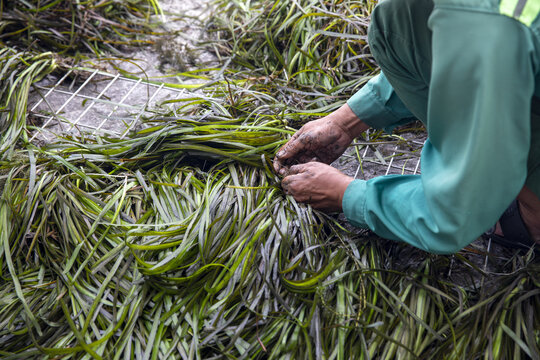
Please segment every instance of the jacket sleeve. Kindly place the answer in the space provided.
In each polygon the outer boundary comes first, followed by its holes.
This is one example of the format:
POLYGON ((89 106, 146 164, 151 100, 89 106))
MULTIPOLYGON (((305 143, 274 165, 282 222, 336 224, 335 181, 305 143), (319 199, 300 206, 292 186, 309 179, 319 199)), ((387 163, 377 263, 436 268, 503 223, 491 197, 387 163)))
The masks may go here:
POLYGON ((408 123, 414 119, 414 116, 405 106, 395 92, 382 72, 371 79, 355 94, 349 99, 347 103, 356 115, 365 123, 371 127, 378 129, 383 129, 390 134, 394 127, 408 123))
POLYGON ((421 175, 394 175, 375 178, 368 181, 354 180, 347 189, 343 201, 344 213, 352 224, 362 227, 368 227, 382 237, 399 240, 433 253, 454 253, 470 243, 494 223, 523 187, 527 174, 527 160, 530 143, 530 106, 534 88, 534 69, 537 65, 530 29, 515 20, 501 15, 440 8, 435 8, 428 24, 433 32, 433 56, 429 94, 427 127, 428 140, 424 146, 421 159, 421 175))

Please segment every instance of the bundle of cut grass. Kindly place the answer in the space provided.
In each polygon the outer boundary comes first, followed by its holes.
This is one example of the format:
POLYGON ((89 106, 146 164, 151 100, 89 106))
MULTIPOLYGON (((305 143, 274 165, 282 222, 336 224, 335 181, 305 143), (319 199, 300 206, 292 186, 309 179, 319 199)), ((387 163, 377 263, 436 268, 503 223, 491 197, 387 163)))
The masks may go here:
MULTIPOLYGON (((2 164, 10 169, 3 189, 0 211, 3 231, 0 249, 3 279, 0 283, 2 314, 0 340, 2 354, 14 358, 27 358, 38 354, 80 356, 85 354, 98 358, 151 357, 156 358, 210 357, 222 354, 257 354, 276 341, 285 324, 309 343, 309 338, 302 327, 310 308, 308 298, 288 297, 287 291, 313 294, 341 259, 340 251, 328 249, 326 243, 340 233, 330 230, 327 220, 282 195, 273 174, 261 168, 229 165, 221 162, 206 171, 183 164, 189 161, 181 149, 175 149, 176 155, 160 162, 144 157, 131 158, 139 164, 132 171, 115 161, 103 161, 108 146, 95 144, 94 152, 82 145, 77 153, 75 141, 68 148, 34 149, 18 154, 20 166, 2 164)), ((298 352, 285 343, 271 347, 276 355, 298 352)), ((221 135, 226 140, 232 133, 241 138, 243 131, 238 129, 221 135)), ((193 135, 200 129, 187 127, 184 132, 193 135)))
POLYGON ((116 1, 106 1, 34 0, 28 1, 18 0, 2 1, 0 3, 0 28, 3 32, 0 36, 0 44, 9 46, 26 51, 32 51, 38 53, 48 51, 67 54, 73 56, 80 52, 93 54, 98 56, 104 53, 120 54, 116 47, 120 45, 136 45, 149 42, 147 38, 142 40, 141 36, 152 33, 149 21, 150 16, 161 12, 158 2, 154 0, 116 1))

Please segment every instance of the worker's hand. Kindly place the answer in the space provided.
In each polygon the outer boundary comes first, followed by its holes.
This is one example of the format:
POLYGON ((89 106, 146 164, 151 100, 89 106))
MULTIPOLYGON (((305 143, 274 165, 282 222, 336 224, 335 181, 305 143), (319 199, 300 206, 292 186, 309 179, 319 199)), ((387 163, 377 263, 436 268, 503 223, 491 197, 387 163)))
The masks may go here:
POLYGON ((364 131, 369 127, 359 119, 349 106, 345 104, 334 112, 325 117, 307 123, 278 151, 274 160, 274 170, 281 175, 286 175, 288 170, 292 165, 306 163, 312 161, 316 161, 328 164, 340 157, 355 137, 359 136, 364 131))
POLYGON ((294 197, 296 201, 310 204, 314 208, 329 211, 342 211, 342 201, 346 188, 353 179, 334 168, 328 165, 318 162, 308 162, 308 163, 291 166, 286 177, 282 180, 282 187, 285 193, 294 197))
POLYGON ((292 165, 306 163, 312 161, 317 161, 329 164, 341 156, 353 139, 351 135, 333 121, 333 119, 328 116, 323 118, 306 123, 277 153, 274 159, 274 169, 281 175, 286 175, 287 171, 292 165))

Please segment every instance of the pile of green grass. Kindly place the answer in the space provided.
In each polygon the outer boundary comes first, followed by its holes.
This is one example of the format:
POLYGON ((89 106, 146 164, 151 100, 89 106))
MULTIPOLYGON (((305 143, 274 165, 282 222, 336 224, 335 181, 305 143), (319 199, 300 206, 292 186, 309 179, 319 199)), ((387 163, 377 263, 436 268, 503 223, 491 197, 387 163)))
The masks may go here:
POLYGON ((324 2, 316 0, 281 1, 272 2, 264 1, 233 1, 217 0, 215 4, 218 15, 213 18, 209 25, 217 39, 212 42, 213 47, 222 60, 230 60, 236 69, 283 80, 296 90, 309 90, 331 95, 336 95, 349 92, 377 69, 367 46, 367 35, 368 17, 375 4, 375 1, 340 1, 324 2))
POLYGON ((251 1, 217 2, 225 8, 213 22, 224 24, 228 18, 238 42, 215 39, 214 48, 231 48, 223 54, 225 79, 211 79, 189 98, 170 101, 144 121, 143 129, 121 138, 59 136, 56 142, 38 147, 27 140, 32 127, 24 122, 29 86, 56 68, 54 57, 4 50, 0 58, 2 121, 4 127, 0 167, 0 356, 4 359, 54 358, 93 359, 425 359, 534 358, 540 357, 540 265, 534 253, 489 255, 490 271, 475 263, 474 247, 452 256, 433 256, 401 244, 349 231, 337 217, 318 212, 283 194, 269 161, 302 121, 328 113, 373 72, 369 58, 360 73, 311 71, 315 62, 351 56, 345 49, 366 46, 362 43, 345 44, 365 32, 366 18, 358 26, 350 12, 367 15, 373 4, 356 1, 326 2, 283 1, 275 2, 251 1), (306 49, 289 58, 299 40, 287 40, 287 31, 306 29, 306 49), (338 50, 334 32, 350 30, 355 37, 342 36, 338 50))
POLYGON ((5 358, 17 359, 47 356, 73 358, 331 358, 459 358, 491 354, 496 358, 532 356, 537 350, 539 292, 539 266, 532 255, 515 257, 496 274, 486 274, 460 254, 454 260, 454 268, 467 268, 486 279, 482 285, 463 280, 458 286, 448 274, 451 258, 420 253, 400 244, 362 237, 343 228, 338 220, 298 204, 283 194, 267 160, 284 141, 289 131, 269 113, 250 112, 249 122, 230 115, 233 109, 218 97, 214 100, 192 98, 184 109, 147 120, 148 127, 124 140, 63 138, 47 147, 18 149, 10 161, 0 162, 4 180, 0 210, 2 269, 0 305, 0 350, 5 358), (399 264, 397 259, 409 258, 417 263, 399 264))
POLYGON ((0 46, 5 47, 15 47, 18 51, 37 52, 51 51, 58 54, 67 55, 65 59, 76 59, 87 54, 97 56, 114 54, 121 55, 121 45, 133 46, 152 42, 147 38, 153 31, 150 20, 151 15, 162 13, 158 2, 154 0, 112 1, 86 0, 82 1, 60 0, 1 0, 0 5, 0 27, 2 34, 0 38, 0 46))

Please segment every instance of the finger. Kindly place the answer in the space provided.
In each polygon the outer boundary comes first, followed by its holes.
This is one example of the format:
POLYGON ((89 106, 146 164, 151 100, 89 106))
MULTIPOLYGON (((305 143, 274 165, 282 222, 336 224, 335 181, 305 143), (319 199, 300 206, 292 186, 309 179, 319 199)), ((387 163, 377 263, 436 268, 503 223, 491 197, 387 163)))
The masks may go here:
POLYGON ((289 188, 294 180, 296 176, 289 173, 286 177, 285 176, 281 182, 282 187, 285 188, 289 188))
POLYGON ((283 192, 287 195, 291 195, 291 191, 292 191, 290 184, 291 186, 291 180, 292 180, 289 175, 283 179, 281 183, 281 188, 282 186, 283 192))
POLYGON ((301 174, 292 174, 291 175, 290 170, 286 177, 285 176, 281 182, 281 184, 282 188, 288 192, 288 194, 294 193, 298 185, 298 181, 301 180, 302 176, 301 174))
POLYGON ((274 158, 274 169, 278 174, 283 175, 286 173, 286 169, 288 161, 287 160, 294 156, 298 150, 294 143, 296 143, 301 131, 301 130, 292 136, 290 140, 283 146, 278 150, 274 158))
POLYGON ((311 176, 313 171, 332 171, 334 168, 324 163, 317 161, 311 161, 306 163, 298 164, 294 165, 289 168, 289 172, 287 173, 291 174, 289 175, 306 173, 311 176))
POLYGON ((320 162, 321 162, 319 158, 320 157, 318 157, 310 152, 302 155, 298 157, 299 163, 320 162))
POLYGON ((312 162, 321 162, 319 158, 315 156, 311 155, 302 155, 297 159, 290 159, 285 161, 281 161, 280 159, 274 158, 273 165, 275 172, 285 177, 289 172, 290 167, 294 160, 299 164, 302 164, 312 162))
POLYGON ((276 173, 280 173, 281 168, 285 167, 284 166, 284 164, 280 157, 277 155, 282 153, 283 147, 281 147, 276 154, 273 160, 273 166, 276 173))
POLYGON ((297 202, 304 203, 310 203, 312 200, 312 195, 308 192, 307 192, 302 188, 298 188, 298 184, 297 184, 292 180, 289 184, 289 185, 283 187, 285 195, 289 195, 293 197, 297 202))
POLYGON ((305 164, 300 164, 294 165, 289 168, 288 175, 291 176, 300 174, 306 172, 309 166, 307 163, 305 164))
POLYGON ((294 157, 298 154, 304 150, 304 144, 300 139, 303 133, 302 129, 295 133, 292 137, 276 154, 276 158, 283 163, 283 161, 294 157))
POLYGON ((288 172, 288 168, 285 164, 278 160, 279 159, 274 158, 273 163, 273 167, 275 171, 277 174, 284 175, 288 172))
POLYGON ((286 159, 280 158, 276 156, 273 160, 273 166, 275 171, 279 174, 285 176, 291 164, 292 160, 290 159, 286 159))
POLYGON ((294 163, 301 164, 306 164, 312 162, 321 162, 319 158, 310 152, 309 153, 300 155, 296 158, 291 158, 284 161, 280 160, 281 159, 274 158, 274 163, 273 161, 275 171, 282 176, 286 176, 290 172, 290 168, 294 163))

